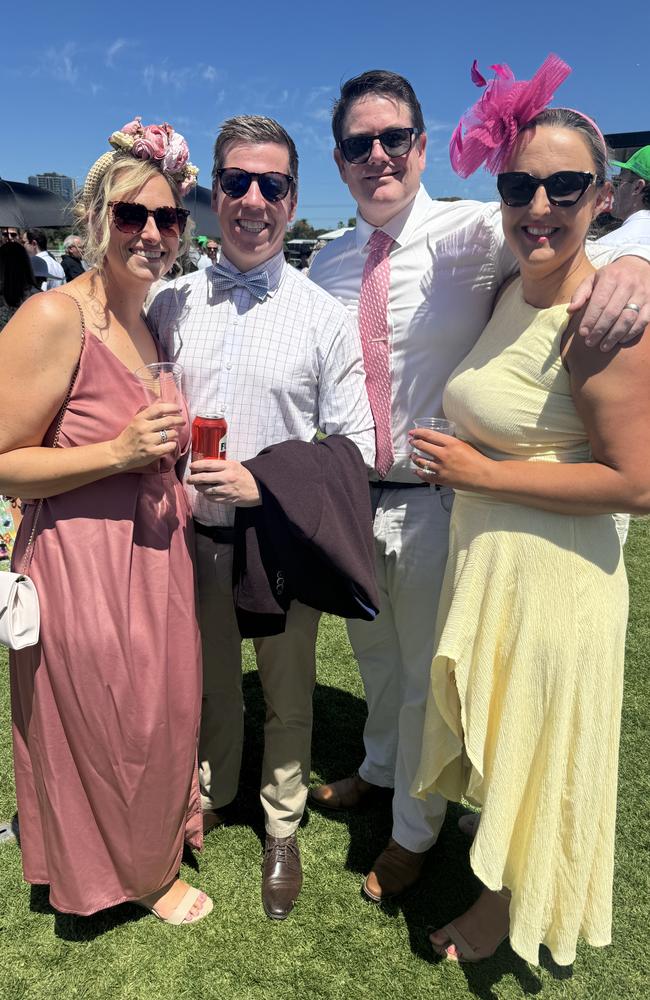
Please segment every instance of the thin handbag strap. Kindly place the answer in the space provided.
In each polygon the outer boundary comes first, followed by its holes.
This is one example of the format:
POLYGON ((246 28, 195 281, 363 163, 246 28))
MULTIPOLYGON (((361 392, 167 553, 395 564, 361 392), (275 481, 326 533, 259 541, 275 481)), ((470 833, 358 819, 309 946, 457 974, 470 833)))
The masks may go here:
MULTIPOLYGON (((54 436, 52 442, 52 448, 57 448, 64 417, 71 398, 75 383, 79 372, 83 350, 85 345, 86 335, 85 319, 82 307, 77 298, 64 292, 57 292, 57 294, 63 295, 75 302, 79 313, 81 325, 81 343, 79 357, 72 375, 65 398, 59 411, 54 436)), ((26 574, 31 561, 38 523, 44 500, 40 498, 37 504, 32 527, 23 559, 21 573, 26 574)))

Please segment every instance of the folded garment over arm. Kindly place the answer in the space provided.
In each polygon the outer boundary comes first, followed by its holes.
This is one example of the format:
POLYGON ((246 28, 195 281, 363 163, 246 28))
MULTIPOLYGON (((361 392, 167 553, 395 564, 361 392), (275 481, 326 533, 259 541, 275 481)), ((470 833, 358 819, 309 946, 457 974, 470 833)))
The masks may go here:
POLYGON ((288 441, 265 448, 254 458, 243 463, 259 483, 262 505, 236 510, 233 573, 233 590, 236 613, 241 636, 247 638, 278 634, 284 631, 286 612, 292 599, 332 614, 371 621, 377 616, 379 599, 375 575, 372 518, 366 469, 358 447, 345 437, 333 435, 319 442, 288 441))

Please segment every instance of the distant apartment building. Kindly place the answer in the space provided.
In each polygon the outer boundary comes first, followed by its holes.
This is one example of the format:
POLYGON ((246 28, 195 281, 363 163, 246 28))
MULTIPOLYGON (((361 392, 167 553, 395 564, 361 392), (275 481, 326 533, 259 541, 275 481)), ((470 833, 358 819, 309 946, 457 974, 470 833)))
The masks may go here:
POLYGON ((76 183, 74 179, 68 176, 59 174, 55 172, 46 172, 42 174, 29 176, 28 183, 50 191, 62 197, 67 201, 72 201, 76 192, 76 183))

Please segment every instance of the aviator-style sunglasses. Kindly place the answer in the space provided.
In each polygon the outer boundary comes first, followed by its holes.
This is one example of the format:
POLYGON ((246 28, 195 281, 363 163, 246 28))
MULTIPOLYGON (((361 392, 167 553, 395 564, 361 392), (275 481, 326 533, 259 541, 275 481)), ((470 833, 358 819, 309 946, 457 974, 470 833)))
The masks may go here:
POLYGON ((510 207, 524 207, 532 201, 537 190, 540 186, 544 187, 549 202, 556 207, 570 207, 576 204, 596 179, 592 173, 565 170, 557 172, 545 178, 537 178, 525 172, 515 172, 499 173, 497 180, 497 188, 505 204, 510 207))
POLYGON ((107 203, 112 210, 113 222, 118 230, 128 235, 138 235, 144 230, 149 216, 153 216, 157 228, 160 234, 166 237, 182 235, 185 229, 189 211, 185 209, 176 207, 161 207, 151 210, 141 203, 133 202, 118 201, 107 203))
POLYGON ((379 141, 387 156, 392 157, 405 155, 411 150, 414 140, 421 134, 421 130, 414 128, 399 127, 388 129, 378 135, 354 135, 340 141, 338 145, 344 158, 351 163, 363 163, 368 162, 375 138, 379 141))
POLYGON ((222 190, 228 197, 235 199, 243 197, 249 189, 252 182, 256 180, 262 197, 270 203, 281 201, 287 195, 294 180, 293 176, 273 171, 258 173, 250 172, 241 168, 231 167, 218 169, 216 173, 222 190))

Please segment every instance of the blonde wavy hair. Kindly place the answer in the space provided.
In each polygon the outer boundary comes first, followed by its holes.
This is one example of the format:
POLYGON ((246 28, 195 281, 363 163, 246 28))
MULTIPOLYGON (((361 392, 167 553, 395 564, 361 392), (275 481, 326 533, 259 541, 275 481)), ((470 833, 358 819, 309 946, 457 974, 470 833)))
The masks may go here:
MULTIPOLYGON (((126 196, 136 194, 149 179, 162 175, 169 184, 176 208, 184 208, 177 183, 153 163, 146 160, 139 160, 129 155, 112 154, 113 159, 94 187, 92 194, 82 193, 74 208, 76 223, 75 230, 82 240, 84 259, 101 272, 110 241, 111 212, 109 202, 124 200, 126 196)), ((187 251, 191 242, 194 225, 189 217, 185 229, 179 241, 178 258, 187 251)))

